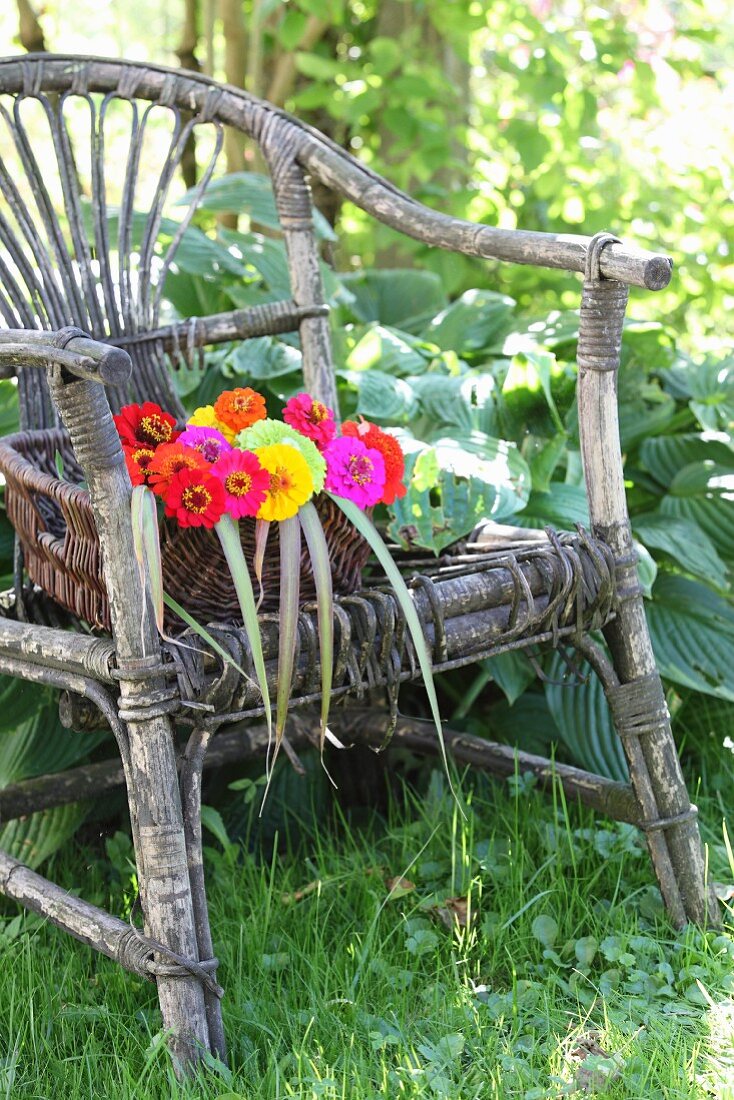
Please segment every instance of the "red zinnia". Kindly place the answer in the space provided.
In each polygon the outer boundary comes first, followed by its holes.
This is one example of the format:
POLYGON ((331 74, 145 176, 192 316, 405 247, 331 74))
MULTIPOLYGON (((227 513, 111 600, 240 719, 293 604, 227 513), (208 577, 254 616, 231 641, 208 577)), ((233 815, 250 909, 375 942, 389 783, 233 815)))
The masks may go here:
POLYGON ((406 487, 403 482, 405 474, 405 461, 403 452, 397 439, 377 426, 363 420, 358 424, 352 421, 343 422, 342 431, 345 436, 357 437, 367 446, 380 452, 384 461, 386 480, 381 502, 389 505, 406 494, 406 487))
POLYGON ((172 480, 179 472, 186 470, 205 470, 209 468, 209 464, 200 452, 177 442, 170 444, 164 444, 157 449, 148 471, 149 485, 158 496, 165 496, 172 480))
POLYGON ((200 526, 211 528, 219 521, 225 510, 225 491, 221 481, 210 473, 210 469, 197 469, 187 468, 176 474, 171 481, 165 499, 165 512, 167 516, 176 518, 181 527, 195 527, 200 526))
POLYGON ((133 446, 141 443, 156 447, 161 444, 171 443, 178 435, 175 418, 152 402, 146 402, 142 406, 133 404, 123 407, 118 415, 114 416, 114 422, 124 446, 133 446))
POLYGON ((150 465, 155 455, 155 448, 145 444, 136 444, 131 446, 123 446, 123 451, 127 468, 133 486, 146 483, 150 465))

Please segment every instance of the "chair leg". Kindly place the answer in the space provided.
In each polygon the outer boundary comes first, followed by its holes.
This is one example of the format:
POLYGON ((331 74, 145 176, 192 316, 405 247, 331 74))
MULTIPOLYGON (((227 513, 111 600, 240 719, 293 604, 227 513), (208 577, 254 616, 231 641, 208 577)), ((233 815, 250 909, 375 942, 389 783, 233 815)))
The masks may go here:
MULTIPOLYGON (((215 730, 214 726, 195 728, 189 738, 182 762, 180 777, 180 784, 186 846, 199 958, 213 959, 213 946, 208 913, 202 849, 201 803, 202 776, 207 750, 215 730)), ((205 989, 204 995, 209 1036, 212 1052, 222 1063, 227 1064, 227 1052, 221 1007, 221 999, 213 990, 205 989)), ((217 972, 213 968, 212 977, 217 972)))
POLYGON ((706 881, 704 856, 695 809, 691 804, 679 761, 661 680, 655 664, 642 598, 636 596, 621 603, 616 619, 603 631, 612 655, 613 669, 600 667, 599 652, 589 645, 581 647, 602 679, 616 729, 622 741, 629 767, 631 783, 639 805, 640 819, 663 898, 673 923, 680 927, 688 921, 704 926, 720 924, 720 910, 712 885, 706 881))
POLYGON ((129 771, 127 785, 145 934, 175 953, 193 967, 172 966, 164 959, 156 977, 164 1030, 169 1033, 169 1043, 177 1074, 182 1077, 211 1048, 201 976, 195 973, 199 959, 175 756, 171 728, 167 717, 152 717, 146 721, 131 720, 133 709, 130 699, 122 701, 121 718, 126 719, 129 739, 129 771))

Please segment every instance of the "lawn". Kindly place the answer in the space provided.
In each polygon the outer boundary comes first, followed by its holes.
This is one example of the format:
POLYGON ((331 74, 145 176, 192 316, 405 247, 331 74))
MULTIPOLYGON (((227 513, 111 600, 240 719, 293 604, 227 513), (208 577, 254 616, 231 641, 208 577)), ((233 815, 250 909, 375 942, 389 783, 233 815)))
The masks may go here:
MULTIPOLYGON (((499 784, 480 777, 459 776, 464 811, 457 806, 440 771, 425 769, 417 789, 394 785, 381 810, 348 815, 336 805, 321 814, 285 814, 277 799, 291 800, 292 780, 275 792, 268 820, 282 822, 273 844, 245 813, 225 813, 226 827, 241 839, 228 842, 214 813, 208 860, 213 928, 226 994, 224 1006, 232 1070, 214 1065, 186 1087, 176 1084, 161 1032, 154 988, 6 904, 1 941, 0 1096, 16 1098, 228 1098, 318 1097, 363 1100, 380 1097, 535 1098, 565 1095, 584 1082, 596 1095, 631 1098, 734 1097, 734 938, 728 933, 672 930, 663 912, 638 832, 543 795, 523 775, 499 784)), ((129 838, 97 829, 56 856, 48 873, 71 888, 85 880, 85 896, 127 916, 134 893, 129 838)), ((708 793, 699 797, 714 878, 731 879, 717 791, 731 783, 733 767, 726 752, 705 769, 708 793)))

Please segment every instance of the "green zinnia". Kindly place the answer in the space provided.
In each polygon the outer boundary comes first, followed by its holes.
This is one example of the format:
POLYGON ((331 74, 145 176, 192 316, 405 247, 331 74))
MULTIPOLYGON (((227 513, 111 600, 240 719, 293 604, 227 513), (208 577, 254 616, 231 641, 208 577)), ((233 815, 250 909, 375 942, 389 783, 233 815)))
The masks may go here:
POLYGON ((326 463, 315 444, 309 439, 288 425, 268 417, 239 432, 235 439, 235 446, 245 450, 253 451, 258 448, 280 444, 288 444, 298 449, 306 462, 314 484, 314 492, 318 493, 323 489, 326 473, 326 463))

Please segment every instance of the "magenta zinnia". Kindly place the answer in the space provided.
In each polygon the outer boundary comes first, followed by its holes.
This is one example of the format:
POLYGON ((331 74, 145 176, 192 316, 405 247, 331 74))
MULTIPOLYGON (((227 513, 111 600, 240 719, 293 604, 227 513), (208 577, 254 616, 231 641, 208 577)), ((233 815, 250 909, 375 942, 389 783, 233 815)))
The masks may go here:
POLYGON ((328 467, 325 487, 328 491, 352 501, 363 509, 380 502, 385 485, 385 467, 383 458, 379 451, 368 447, 358 438, 342 437, 332 441, 323 452, 328 467))
POLYGON ((286 403, 283 413, 283 420, 293 428, 312 440, 321 450, 332 441, 336 432, 333 410, 323 404, 306 393, 302 393, 293 397, 286 403))
POLYGON ((222 483, 225 493, 225 511, 235 519, 256 515, 264 501, 270 485, 270 473, 263 468, 256 455, 251 452, 234 449, 230 449, 212 468, 212 472, 222 483))
POLYGON ((178 442, 199 452, 208 463, 213 464, 232 449, 231 445, 220 431, 213 427, 201 426, 187 426, 186 430, 178 437, 178 442))

